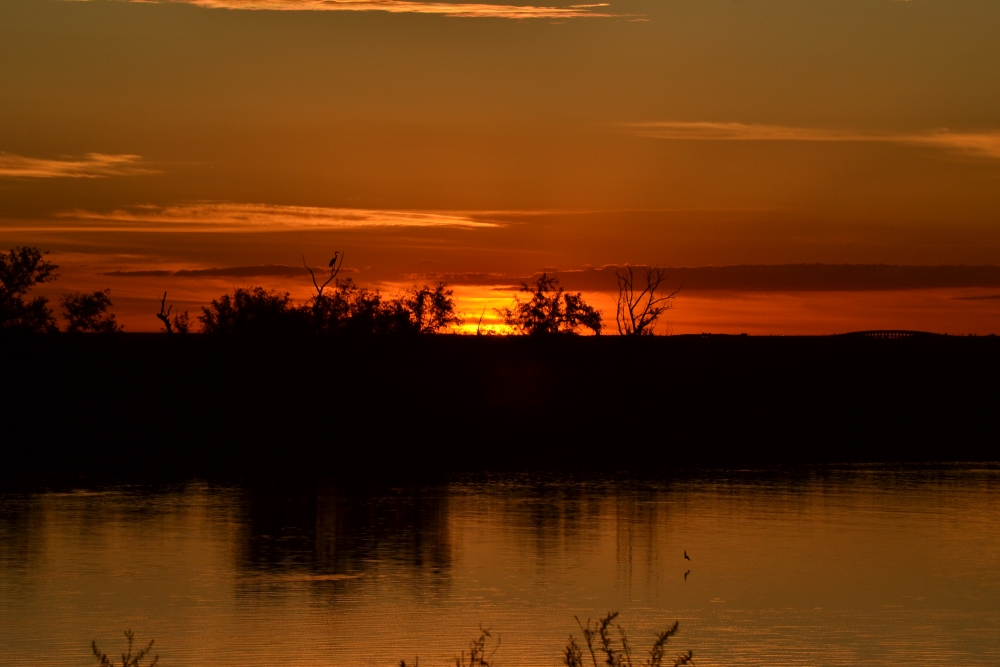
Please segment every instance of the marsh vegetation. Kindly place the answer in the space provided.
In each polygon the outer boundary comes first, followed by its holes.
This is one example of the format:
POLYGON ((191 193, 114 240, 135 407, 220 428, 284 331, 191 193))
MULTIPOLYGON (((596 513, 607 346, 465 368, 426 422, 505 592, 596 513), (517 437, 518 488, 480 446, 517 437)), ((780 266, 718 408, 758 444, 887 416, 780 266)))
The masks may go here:
MULTIPOLYGON (((669 628, 657 633, 645 659, 633 658, 634 650, 623 627, 617 621, 619 614, 616 610, 593 622, 589 618, 585 624, 576 618, 584 643, 582 648, 571 634, 563 653, 562 664, 566 667, 663 667, 667 665, 678 667, 691 663, 693 656, 692 650, 685 651, 672 658, 667 657, 667 642, 679 631, 679 622, 674 622, 669 628)), ((499 636, 495 639, 490 630, 480 627, 479 635, 470 641, 467 649, 458 653, 453 660, 454 667, 500 667, 493 657, 500 646, 499 636)), ((154 643, 152 639, 144 648, 134 649, 134 632, 130 629, 125 631, 127 650, 121 654, 121 667, 154 667, 158 664, 159 656, 147 661, 154 643)), ((105 653, 99 649, 95 640, 91 644, 93 654, 102 667, 116 667, 114 661, 105 653)), ((408 667, 406 660, 401 660, 398 667, 408 667)), ((419 658, 415 658, 412 667, 419 667, 419 658)))

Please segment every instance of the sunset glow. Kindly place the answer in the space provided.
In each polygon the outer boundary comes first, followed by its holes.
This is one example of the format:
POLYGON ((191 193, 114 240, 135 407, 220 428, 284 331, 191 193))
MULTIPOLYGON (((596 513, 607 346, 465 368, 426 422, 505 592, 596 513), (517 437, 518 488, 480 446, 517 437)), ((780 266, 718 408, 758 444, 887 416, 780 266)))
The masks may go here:
POLYGON ((1000 0, 0 0, 0 667, 681 667, 998 667, 1000 644, 1000 0))
MULTIPOLYGON (((171 2, 179 2, 207 8, 237 10, 318 11, 340 11, 363 12, 372 11, 396 13, 436 14, 464 18, 549 19, 613 16, 599 10, 610 6, 606 3, 569 5, 565 7, 493 4, 489 3, 425 2, 402 0, 165 0, 171 2)), ((136 2, 147 2, 150 0, 129 0, 136 2)))
POLYGON ((105 155, 97 153, 91 153, 78 158, 46 159, 0 153, 0 178, 102 178, 114 176, 122 176, 155 172, 141 163, 141 157, 134 155, 105 155))
POLYGON ((42 290, 53 299, 68 290, 108 288, 126 330, 156 330, 158 299, 167 290, 193 312, 234 287, 255 284, 309 298, 301 262, 322 267, 339 250, 354 281, 387 292, 441 280, 455 288, 466 331, 509 300, 520 283, 555 272, 568 290, 581 291, 613 315, 616 266, 671 267, 681 290, 671 314, 673 332, 730 331, 782 334, 908 327, 955 333, 995 333, 997 287, 984 268, 1000 264, 1000 49, 1000 11, 989 3, 905 2, 780 2, 475 3, 408 0, 175 0, 159 2, 11 0, 0 9, 0 245, 36 245, 61 267, 59 279, 42 290), (738 268, 810 265, 892 267, 830 282, 790 269, 769 278, 738 268), (971 267, 959 281, 950 267, 971 267))
POLYGON ((649 122, 630 124, 626 126, 640 136, 669 140, 811 142, 845 142, 860 143, 869 142, 930 147, 965 153, 972 157, 1000 159, 1000 131, 977 133, 959 133, 942 130, 916 134, 869 134, 844 131, 734 123, 688 122, 649 122))

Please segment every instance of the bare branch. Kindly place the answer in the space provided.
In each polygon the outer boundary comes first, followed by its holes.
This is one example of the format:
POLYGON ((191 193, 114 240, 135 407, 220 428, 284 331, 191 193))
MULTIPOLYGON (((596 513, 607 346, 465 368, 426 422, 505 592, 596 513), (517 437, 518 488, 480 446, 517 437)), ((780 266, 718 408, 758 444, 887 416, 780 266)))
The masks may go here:
POLYGON ((321 295, 322 291, 319 286, 316 279, 315 274, 311 268, 308 265, 303 254, 302 259, 304 266, 310 274, 314 286, 316 290, 318 295, 321 295))
POLYGON ((172 309, 172 305, 167 308, 165 303, 167 292, 166 291, 161 299, 161 305, 160 312, 155 316, 161 320, 165 327, 168 334, 173 333, 173 328, 169 316, 172 309))
POLYGON ((635 286, 635 271, 631 265, 626 265, 623 270, 616 270, 618 285, 618 294, 616 302, 616 320, 620 335, 652 335, 658 318, 666 311, 673 307, 673 301, 680 289, 675 290, 667 295, 662 295, 659 291, 666 276, 666 270, 659 267, 642 267, 642 276, 645 284, 637 294, 635 286))
POLYGON ((310 274, 315 289, 317 293, 317 297, 322 297, 325 289, 338 275, 344 260, 345 254, 337 250, 329 265, 330 271, 330 275, 322 285, 318 284, 314 271, 308 265, 303 254, 302 258, 303 264, 310 274))

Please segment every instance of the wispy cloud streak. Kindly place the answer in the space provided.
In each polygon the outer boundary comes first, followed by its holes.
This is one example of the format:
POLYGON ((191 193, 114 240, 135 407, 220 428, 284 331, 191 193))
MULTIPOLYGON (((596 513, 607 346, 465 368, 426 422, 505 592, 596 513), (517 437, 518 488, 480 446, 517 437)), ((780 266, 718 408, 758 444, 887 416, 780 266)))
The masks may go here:
MULTIPOLYGON (((673 288, 683 285, 682 295, 694 292, 751 292, 890 291, 951 288, 1000 287, 1000 266, 847 264, 781 264, 777 265, 751 265, 666 267, 667 283, 673 288)), ((614 293, 617 289, 617 272, 621 267, 613 265, 577 270, 549 270, 548 275, 558 278, 566 289, 614 293)), ((440 280, 452 285, 490 286, 499 289, 516 289, 520 283, 532 283, 539 275, 517 277, 486 273, 429 273, 404 276, 411 280, 440 280)), ((977 300, 994 297, 970 296, 958 299, 977 300)))
MULTIPOLYGON (((308 11, 335 11, 433 14, 464 18, 543 19, 557 19, 611 17, 616 15, 601 11, 608 3, 578 4, 563 6, 545 6, 452 2, 424 2, 417 0, 159 0, 163 2, 174 2, 194 5, 207 8, 241 10, 308 11)), ((151 0, 129 0, 133 2, 148 2, 151 0)))
MULTIPOLYGON (((205 269, 158 270, 119 270, 104 272, 105 276, 128 278, 154 277, 161 278, 169 277, 184 278, 201 278, 234 277, 238 278, 257 277, 298 277, 308 274, 308 270, 302 266, 274 265, 257 265, 255 266, 216 267, 205 269)), ((344 273, 358 272, 356 269, 346 269, 344 273)))
POLYGON ((954 151, 985 158, 1000 159, 1000 131, 974 132, 955 132, 943 129, 921 133, 883 134, 759 124, 666 121, 660 122, 628 123, 623 125, 637 135, 664 140, 735 141, 828 142, 873 142, 923 146, 954 151))
POLYGON ((53 159, 34 158, 0 152, 0 177, 15 178, 102 178, 114 176, 125 176, 158 172, 142 164, 142 157, 135 155, 112 155, 97 153, 89 153, 79 157, 69 157, 53 159))
POLYGON ((78 210, 59 213, 58 218, 77 223, 67 228, 78 230, 161 231, 234 231, 238 232, 337 229, 384 227, 442 227, 481 228, 498 227, 498 223, 482 220, 466 214, 447 212, 381 210, 211 202, 169 206, 141 206, 104 213, 78 210))

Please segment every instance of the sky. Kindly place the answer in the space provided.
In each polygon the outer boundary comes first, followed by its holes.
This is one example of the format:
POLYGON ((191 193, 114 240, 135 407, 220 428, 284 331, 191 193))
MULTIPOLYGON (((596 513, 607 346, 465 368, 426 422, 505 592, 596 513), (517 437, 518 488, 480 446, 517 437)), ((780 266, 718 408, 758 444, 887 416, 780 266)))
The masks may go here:
POLYGON ((619 0, 604 4, 315 0, 1 0, 0 5, 0 248, 29 244, 50 252, 62 276, 41 293, 110 288, 118 319, 131 331, 156 330, 160 295, 195 314, 201 305, 237 287, 260 284, 306 298, 311 288, 301 262, 323 267, 337 249, 345 254, 345 275, 387 292, 447 279, 468 323, 509 302, 517 285, 547 271, 600 307, 613 331, 615 268, 626 264, 668 266, 668 282, 682 289, 659 329, 661 333, 817 334, 892 328, 984 334, 1000 331, 1000 245, 1000 5, 992 0, 619 0))

